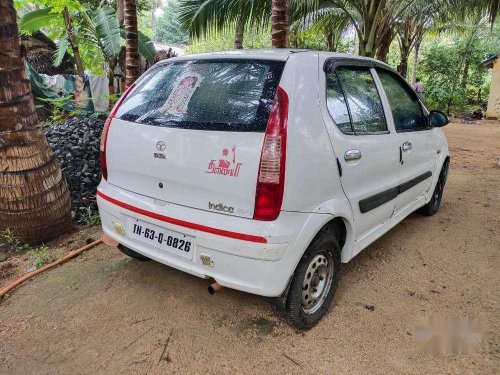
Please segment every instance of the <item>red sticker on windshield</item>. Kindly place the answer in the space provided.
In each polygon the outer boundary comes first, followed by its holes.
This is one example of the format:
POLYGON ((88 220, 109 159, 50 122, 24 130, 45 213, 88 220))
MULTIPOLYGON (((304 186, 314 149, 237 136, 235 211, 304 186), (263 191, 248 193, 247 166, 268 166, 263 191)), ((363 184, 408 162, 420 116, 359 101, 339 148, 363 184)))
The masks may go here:
POLYGON ((192 96, 203 80, 202 75, 191 73, 190 74, 179 77, 174 84, 170 94, 162 107, 162 112, 174 115, 179 114, 185 114, 192 96))

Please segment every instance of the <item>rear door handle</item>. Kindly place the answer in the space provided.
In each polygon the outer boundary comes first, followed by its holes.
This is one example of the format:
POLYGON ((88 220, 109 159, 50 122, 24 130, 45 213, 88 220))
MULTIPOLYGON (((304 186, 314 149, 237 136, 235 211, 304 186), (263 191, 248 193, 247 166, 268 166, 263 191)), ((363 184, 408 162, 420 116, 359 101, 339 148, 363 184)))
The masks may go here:
POLYGON ((408 151, 412 149, 412 143, 408 142, 404 142, 402 146, 402 150, 404 151, 408 151))
POLYGON ((359 160, 362 156, 361 151, 356 149, 352 149, 354 150, 350 150, 346 151, 344 157, 345 161, 350 161, 359 160))

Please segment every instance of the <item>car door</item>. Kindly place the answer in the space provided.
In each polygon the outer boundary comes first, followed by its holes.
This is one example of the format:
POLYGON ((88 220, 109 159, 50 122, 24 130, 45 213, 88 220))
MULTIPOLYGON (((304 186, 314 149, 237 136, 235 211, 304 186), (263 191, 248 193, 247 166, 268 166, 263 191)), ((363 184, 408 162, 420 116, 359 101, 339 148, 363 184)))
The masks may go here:
POLYGON ((411 209, 416 200, 420 199, 426 195, 430 187, 437 157, 436 142, 422 105, 416 95, 410 87, 400 76, 393 72, 382 68, 377 68, 377 73, 384 90, 385 95, 390 106, 390 120, 394 125, 397 135, 400 157, 398 172, 399 192, 396 202, 395 215, 407 209, 411 209))
POLYGON ((333 70, 328 68, 322 81, 325 104, 323 108, 323 115, 338 163, 342 188, 352 207, 354 218, 355 239, 360 239, 385 223, 392 215, 395 205, 399 156, 396 135, 388 129, 383 106, 370 67, 366 66, 354 66, 352 62, 345 66, 338 66, 333 70))

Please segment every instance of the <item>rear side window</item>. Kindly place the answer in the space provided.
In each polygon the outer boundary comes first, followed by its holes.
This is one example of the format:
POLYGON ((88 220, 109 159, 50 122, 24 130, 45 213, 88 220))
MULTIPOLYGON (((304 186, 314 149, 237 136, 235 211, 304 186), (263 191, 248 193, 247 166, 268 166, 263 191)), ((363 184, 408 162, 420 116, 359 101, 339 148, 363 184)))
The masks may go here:
POLYGON ((327 80, 327 103, 328 109, 333 119, 341 131, 347 134, 374 134, 382 132, 384 133, 388 132, 383 106, 374 81, 369 68, 355 67, 339 67, 334 72, 328 73, 327 80), (346 112, 349 116, 349 119, 346 118, 346 112))
POLYGON ((330 113, 335 123, 343 133, 348 134, 354 134, 351 124, 351 122, 344 95, 339 81, 335 73, 331 73, 327 75, 327 106, 330 113))
POLYGON ((231 59, 219 60, 191 60, 162 64, 151 69, 120 107, 116 117, 121 119, 149 125, 187 129, 235 131, 244 132, 261 132, 265 131, 274 96, 283 70, 285 62, 257 60, 237 60, 231 59))
POLYGON ((377 73, 380 79, 390 105, 396 131, 401 132, 422 130, 427 128, 427 122, 418 99, 409 86, 394 74, 388 71, 381 69, 377 69, 377 73))

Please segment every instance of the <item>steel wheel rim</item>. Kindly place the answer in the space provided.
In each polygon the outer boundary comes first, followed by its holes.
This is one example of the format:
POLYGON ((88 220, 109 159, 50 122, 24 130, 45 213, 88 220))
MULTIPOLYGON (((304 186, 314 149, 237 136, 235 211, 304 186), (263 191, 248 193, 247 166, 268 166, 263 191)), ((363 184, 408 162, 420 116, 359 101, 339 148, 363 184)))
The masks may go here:
POLYGON ((301 303, 303 311, 307 314, 312 314, 320 309, 330 289, 332 283, 334 268, 333 257, 327 252, 316 255, 310 262, 303 279, 301 298, 301 303))

